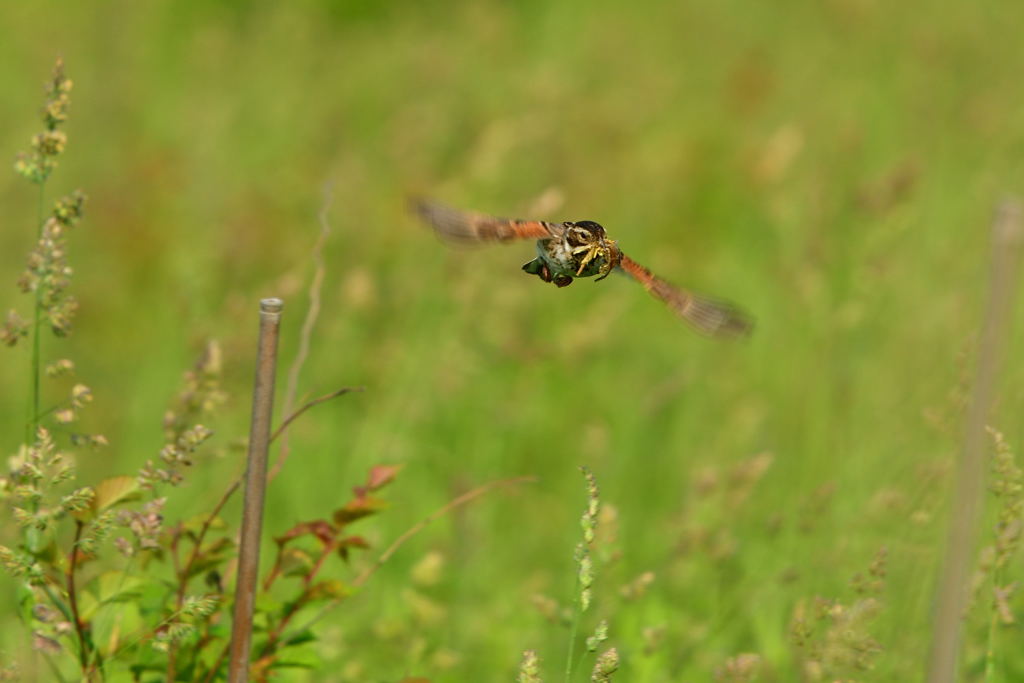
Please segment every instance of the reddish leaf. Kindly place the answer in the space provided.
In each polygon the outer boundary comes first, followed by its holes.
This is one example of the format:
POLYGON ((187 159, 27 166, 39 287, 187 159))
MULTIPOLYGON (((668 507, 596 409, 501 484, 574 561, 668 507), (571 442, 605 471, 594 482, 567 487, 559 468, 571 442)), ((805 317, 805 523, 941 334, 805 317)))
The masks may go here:
POLYGON ((338 541, 338 553, 341 558, 347 562, 349 558, 349 551, 353 548, 359 548, 366 549, 370 547, 369 543, 362 536, 350 536, 338 541))
POLYGON ((275 537, 274 541, 281 547, 290 541, 305 535, 312 535, 325 545, 332 543, 337 531, 328 521, 320 519, 297 524, 290 529, 281 536, 275 537))
POLYGON ((386 501, 368 496, 362 496, 351 501, 343 507, 336 510, 333 514, 333 521, 339 526, 344 526, 357 520, 376 513, 386 508, 388 504, 386 501))
POLYGON ((344 545, 350 547, 356 547, 364 549, 368 549, 370 546, 369 542, 362 536, 350 536, 344 538, 339 541, 339 545, 344 545))
POLYGON ((362 498, 366 497, 368 493, 379 489, 393 481, 397 474, 405 465, 378 465, 371 468, 365 484, 353 487, 353 493, 356 498, 362 498))
POLYGON ((404 465, 377 465, 371 468, 365 486, 369 491, 375 491, 392 482, 404 465))

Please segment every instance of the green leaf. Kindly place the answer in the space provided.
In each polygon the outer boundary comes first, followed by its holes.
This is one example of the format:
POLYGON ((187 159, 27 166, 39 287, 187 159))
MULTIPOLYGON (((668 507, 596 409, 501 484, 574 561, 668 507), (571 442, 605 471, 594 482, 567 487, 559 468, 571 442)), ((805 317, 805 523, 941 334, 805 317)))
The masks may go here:
MULTIPOLYGON (((109 478, 102 481, 95 486, 95 493, 89 511, 94 516, 116 505, 140 499, 142 492, 136 477, 123 475, 109 478)), ((86 511, 82 511, 81 515, 87 515, 86 511)))
POLYGON ((89 622, 101 604, 92 591, 83 589, 79 589, 76 596, 78 611, 80 618, 83 622, 89 622))
POLYGON ((33 612, 33 608, 36 603, 36 595, 27 582, 18 582, 16 593, 18 608, 19 613, 24 624, 33 624, 34 619, 33 612))
POLYGON ((42 531, 34 527, 28 527, 25 531, 24 535, 25 543, 24 541, 25 549, 36 558, 40 560, 44 563, 59 562, 63 565, 63 554, 56 552, 57 548, 53 531, 49 529, 42 531))
POLYGON ((132 663, 129 669, 135 676, 134 681, 143 681, 147 683, 165 680, 165 675, 158 679, 149 677, 143 678, 143 674, 150 672, 166 672, 167 666, 166 655, 145 644, 140 643, 131 649, 130 654, 124 650, 119 656, 130 659, 132 663))
POLYGON ((225 536, 212 542, 205 547, 196 558, 190 569, 188 579, 218 567, 234 557, 235 542, 225 536))
POLYGON ((182 529, 196 537, 202 529, 207 523, 209 519, 209 530, 223 530, 227 528, 227 524, 221 517, 215 517, 210 519, 208 514, 194 516, 182 522, 182 529))
MULTIPOLYGON (((283 609, 283 604, 281 600, 273 596, 268 593, 260 592, 256 598, 254 609, 256 615, 277 614, 283 609)), ((254 627, 256 621, 254 616, 254 627)))
POLYGON ((150 619, 161 620, 166 614, 166 610, 170 605, 170 597, 177 587, 162 581, 154 579, 145 583, 138 588, 139 596, 136 601, 143 615, 150 619))
POLYGON ((283 647, 288 647, 316 641, 318 637, 309 629, 305 629, 301 631, 283 641, 283 647))
POLYGON ((120 571, 107 571, 100 575, 95 582, 97 593, 103 603, 120 602, 137 599, 142 593, 142 588, 148 581, 143 578, 120 571))
POLYGON ((96 609, 90 621, 92 638, 95 645, 103 655, 107 656, 121 648, 125 643, 135 640, 135 636, 145 625, 136 603, 129 601, 120 601, 116 603, 107 603, 96 609))
POLYGON ((305 576, 313 567, 315 563, 313 559, 309 554, 302 550, 297 548, 286 548, 282 553, 280 567, 282 574, 286 576, 305 576))
POLYGON ((270 668, 271 669, 293 668, 312 669, 319 669, 323 663, 321 659, 312 647, 290 647, 280 650, 270 668))
POLYGON ((143 595, 143 588, 150 582, 140 577, 131 575, 121 571, 110 571, 102 574, 88 584, 88 588, 79 592, 79 612, 83 620, 88 621, 93 618, 97 610, 104 605, 112 603, 123 603, 127 602, 138 603, 138 599, 143 595))
POLYGON ((307 604, 315 601, 341 599, 351 594, 351 589, 342 581, 334 579, 329 579, 317 583, 309 587, 302 597, 302 602, 307 604))

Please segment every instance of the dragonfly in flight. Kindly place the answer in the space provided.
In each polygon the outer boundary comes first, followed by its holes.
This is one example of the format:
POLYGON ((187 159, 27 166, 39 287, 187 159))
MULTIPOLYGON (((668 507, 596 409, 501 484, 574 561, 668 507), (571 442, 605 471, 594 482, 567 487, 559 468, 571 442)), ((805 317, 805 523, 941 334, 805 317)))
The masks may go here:
POLYGON ((752 319, 733 305, 676 286, 660 278, 622 252, 616 241, 609 239, 604 228, 594 221, 573 221, 555 222, 498 218, 487 214, 457 209, 426 199, 416 198, 410 201, 412 210, 445 240, 463 244, 504 243, 521 240, 536 240, 537 257, 524 265, 523 270, 559 287, 569 286, 576 278, 595 277, 598 282, 615 270, 630 276, 699 332, 708 336, 724 338, 746 336, 752 329, 752 319))

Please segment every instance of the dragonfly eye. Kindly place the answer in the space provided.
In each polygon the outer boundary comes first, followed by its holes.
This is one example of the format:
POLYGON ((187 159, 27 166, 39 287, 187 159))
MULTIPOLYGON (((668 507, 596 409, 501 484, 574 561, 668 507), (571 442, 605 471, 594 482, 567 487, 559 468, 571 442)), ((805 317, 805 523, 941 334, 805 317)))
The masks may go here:
POLYGON ((591 237, 605 237, 605 230, 601 225, 593 221, 579 221, 575 223, 576 227, 586 230, 591 237))
POLYGON ((590 244, 593 240, 593 236, 590 230, 576 225, 570 227, 567 236, 568 240, 572 246, 581 246, 590 244))

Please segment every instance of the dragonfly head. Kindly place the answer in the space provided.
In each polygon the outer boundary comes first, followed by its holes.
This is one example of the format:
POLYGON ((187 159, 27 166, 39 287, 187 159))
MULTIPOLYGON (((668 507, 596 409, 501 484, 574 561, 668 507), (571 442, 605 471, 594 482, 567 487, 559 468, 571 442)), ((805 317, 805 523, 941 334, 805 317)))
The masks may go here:
POLYGON ((606 233, 604 228, 598 223, 591 221, 580 221, 567 223, 566 238, 570 247, 575 248, 583 246, 589 246, 596 243, 603 242, 606 238, 606 233))
POLYGON ((577 277, 581 276, 588 265, 600 258, 599 280, 604 279, 618 263, 621 257, 616 242, 608 239, 604 228, 598 223, 591 221, 580 221, 566 224, 566 234, 565 238, 573 255, 578 257, 579 264, 577 272, 577 277))

